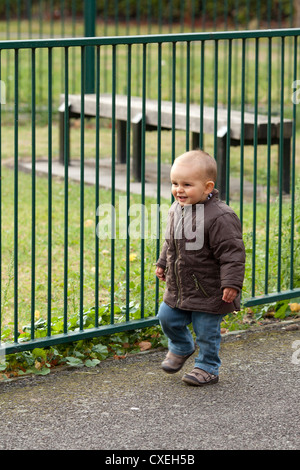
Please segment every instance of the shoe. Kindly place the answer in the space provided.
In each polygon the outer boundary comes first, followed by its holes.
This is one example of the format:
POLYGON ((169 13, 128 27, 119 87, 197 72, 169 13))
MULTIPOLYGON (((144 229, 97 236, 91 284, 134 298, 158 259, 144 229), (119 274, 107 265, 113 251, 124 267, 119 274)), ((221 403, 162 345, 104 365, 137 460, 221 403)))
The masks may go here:
POLYGON ((182 356, 178 355, 175 354, 170 351, 169 351, 166 356, 166 357, 162 363, 161 366, 164 371, 168 373, 175 373, 179 371, 182 367, 186 361, 195 351, 194 350, 191 354, 182 356))
POLYGON ((199 368, 194 368, 192 372, 183 376, 182 380, 186 383, 190 385, 201 386, 207 385, 214 384, 218 382, 219 378, 218 376, 207 372, 199 368))

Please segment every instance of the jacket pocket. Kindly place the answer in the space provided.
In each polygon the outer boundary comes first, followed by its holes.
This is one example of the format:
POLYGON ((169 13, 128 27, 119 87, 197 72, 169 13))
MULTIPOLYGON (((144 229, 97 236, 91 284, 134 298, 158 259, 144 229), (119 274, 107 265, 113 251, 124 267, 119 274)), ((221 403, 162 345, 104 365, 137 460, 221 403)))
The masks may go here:
POLYGON ((194 273, 192 273, 192 278, 194 283, 195 289, 201 293, 206 297, 210 297, 206 290, 200 282, 194 273))

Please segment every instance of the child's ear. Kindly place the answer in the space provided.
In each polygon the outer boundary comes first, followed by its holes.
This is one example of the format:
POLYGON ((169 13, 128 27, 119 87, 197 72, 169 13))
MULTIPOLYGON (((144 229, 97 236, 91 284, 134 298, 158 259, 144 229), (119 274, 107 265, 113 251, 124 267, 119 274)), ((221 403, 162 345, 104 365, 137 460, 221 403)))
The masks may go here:
POLYGON ((205 192, 208 194, 212 192, 214 188, 215 185, 213 181, 207 181, 206 184, 206 188, 205 192))

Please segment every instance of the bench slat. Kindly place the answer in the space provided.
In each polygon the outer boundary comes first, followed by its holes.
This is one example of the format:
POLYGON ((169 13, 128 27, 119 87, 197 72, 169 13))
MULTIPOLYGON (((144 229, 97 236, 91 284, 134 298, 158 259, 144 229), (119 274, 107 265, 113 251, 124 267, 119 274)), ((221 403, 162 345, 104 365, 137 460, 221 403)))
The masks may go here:
MULTIPOLYGON (((230 119, 230 138, 237 140, 241 140, 241 113, 232 109, 230 119)), ((156 100, 146 99, 146 125, 157 126, 158 118, 158 104, 156 100)), ((214 107, 203 106, 203 130, 204 134, 214 134, 214 107)), ((100 94, 99 105, 99 117, 112 118, 112 94, 100 94)), ((127 121, 127 96, 123 95, 115 95, 115 112, 116 120, 127 121)), ((172 102, 166 101, 161 101, 161 126, 165 129, 172 129, 172 102)), ((179 130, 186 130, 186 105, 183 103, 175 103, 175 127, 179 130)), ((190 118, 189 127, 191 132, 199 133, 200 125, 200 106, 191 103, 189 108, 190 118)), ((245 140, 252 140, 254 136, 254 127, 255 115, 246 111, 244 114, 244 136, 245 140)), ((258 114, 257 119, 257 136, 259 140, 267 139, 268 121, 268 116, 258 114)), ((92 117, 96 116, 96 94, 85 95, 85 115, 92 117)), ((138 114, 142 113, 142 97, 131 97, 131 121, 133 121, 138 114)), ((80 115, 81 111, 81 96, 69 94, 69 104, 70 112, 80 115)), ((271 138, 280 138, 280 118, 276 116, 271 116, 271 138)), ((227 126, 227 109, 223 108, 218 108, 217 116, 218 120, 217 129, 227 126)), ((283 119, 283 138, 289 138, 292 136, 292 121, 288 119, 283 119)), ((62 113, 64 109, 64 95, 61 95, 61 104, 59 109, 62 113)))

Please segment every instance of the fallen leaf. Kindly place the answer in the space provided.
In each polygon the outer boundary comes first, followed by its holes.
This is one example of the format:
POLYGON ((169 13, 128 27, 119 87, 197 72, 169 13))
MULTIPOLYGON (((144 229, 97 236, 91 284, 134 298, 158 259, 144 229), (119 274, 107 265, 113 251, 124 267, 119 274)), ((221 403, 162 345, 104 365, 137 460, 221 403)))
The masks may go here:
POLYGON ((152 345, 151 342, 147 341, 143 341, 139 343, 140 350, 143 351, 151 349, 152 345))
POLYGON ((120 360, 121 359, 125 359, 126 358, 126 354, 124 355, 120 355, 114 354, 114 359, 120 360))
POLYGON ((290 303, 289 305, 292 312, 296 312, 300 311, 300 304, 298 303, 290 303))
POLYGON ((221 334, 229 333, 228 332, 229 330, 225 328, 221 328, 221 334))
POLYGON ((95 222, 91 219, 87 219, 84 223, 85 228, 86 227, 89 227, 93 225, 94 223, 95 222))

